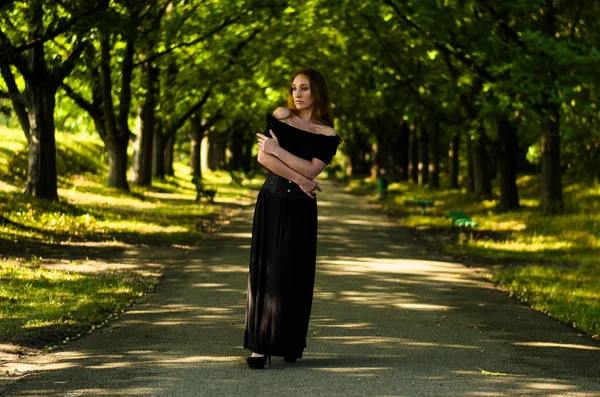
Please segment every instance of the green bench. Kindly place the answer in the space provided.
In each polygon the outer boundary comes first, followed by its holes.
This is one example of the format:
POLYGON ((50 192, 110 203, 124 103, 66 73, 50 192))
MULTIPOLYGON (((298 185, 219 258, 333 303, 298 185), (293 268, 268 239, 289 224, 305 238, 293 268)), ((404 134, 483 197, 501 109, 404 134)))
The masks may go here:
POLYGON ((478 226, 478 222, 473 221, 464 211, 460 210, 458 211, 454 211, 448 212, 447 217, 452 220, 452 232, 456 226, 459 230, 464 229, 471 229, 478 226))
POLYGON ((425 216, 426 209, 429 207, 433 207, 435 202, 434 200, 430 199, 414 198, 412 202, 413 205, 416 205, 421 207, 421 214, 425 216))

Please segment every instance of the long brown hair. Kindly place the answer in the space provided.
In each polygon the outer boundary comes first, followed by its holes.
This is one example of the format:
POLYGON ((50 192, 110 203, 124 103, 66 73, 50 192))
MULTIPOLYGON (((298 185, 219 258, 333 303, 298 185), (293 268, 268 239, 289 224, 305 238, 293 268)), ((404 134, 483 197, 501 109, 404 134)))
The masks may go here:
MULTIPOLYGON (((305 68, 297 71, 292 79, 292 83, 298 75, 303 75, 307 77, 309 81, 310 89, 313 101, 313 110, 312 117, 324 124, 330 127, 334 128, 334 123, 333 116, 330 104, 329 93, 325 79, 319 72, 311 68, 305 68)), ((290 83, 290 88, 288 94, 288 107, 295 115, 299 114, 295 105, 291 85, 290 83)))

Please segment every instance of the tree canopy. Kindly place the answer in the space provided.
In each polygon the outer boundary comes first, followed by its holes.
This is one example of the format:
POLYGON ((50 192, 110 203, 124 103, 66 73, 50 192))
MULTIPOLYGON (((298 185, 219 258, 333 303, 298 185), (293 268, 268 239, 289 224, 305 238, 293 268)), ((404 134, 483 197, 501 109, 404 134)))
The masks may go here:
POLYGON ((490 179, 498 174, 501 205, 511 209, 519 206, 515 182, 516 173, 537 168, 541 171, 542 209, 549 213, 562 212, 561 172, 578 168, 600 179, 600 133, 598 128, 599 26, 600 6, 596 1, 524 0, 497 3, 485 0, 398 1, 314 0, 293 4, 286 1, 194 0, 99 0, 23 1, 0 1, 0 104, 10 123, 20 125, 29 141, 28 193, 56 199, 54 128, 97 130, 105 143, 110 166, 109 185, 127 189, 130 181, 144 186, 172 171, 173 148, 197 147, 203 136, 210 138, 215 167, 251 168, 250 156, 255 132, 261 131, 264 114, 283 104, 294 69, 309 66, 320 70, 329 81, 336 128, 344 140, 342 150, 347 156, 346 172, 381 174, 439 186, 439 172, 449 174, 449 187, 457 187, 459 174, 468 190, 483 197, 492 195, 490 179), (134 142, 137 151, 131 160, 126 149, 134 142), (133 179, 126 176, 130 165, 134 168, 133 179))

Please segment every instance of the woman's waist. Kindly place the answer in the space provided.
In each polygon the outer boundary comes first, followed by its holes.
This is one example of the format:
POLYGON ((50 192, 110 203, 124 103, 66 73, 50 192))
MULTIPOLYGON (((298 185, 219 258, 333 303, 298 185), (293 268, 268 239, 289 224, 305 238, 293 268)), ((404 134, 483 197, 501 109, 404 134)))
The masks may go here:
POLYGON ((297 184, 270 171, 262 187, 262 189, 266 190, 274 194, 279 197, 283 198, 294 199, 310 199, 302 190, 297 184))

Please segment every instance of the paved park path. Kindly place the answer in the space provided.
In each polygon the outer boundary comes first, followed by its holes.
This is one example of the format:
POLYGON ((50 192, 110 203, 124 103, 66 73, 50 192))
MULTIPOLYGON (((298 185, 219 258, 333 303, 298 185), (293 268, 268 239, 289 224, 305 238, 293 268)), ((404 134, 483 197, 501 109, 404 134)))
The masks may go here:
POLYGON ((8 397, 101 396, 144 396, 177 397, 208 396, 327 396, 388 396, 600 396, 600 344, 515 301, 483 279, 480 271, 455 263, 449 258, 427 251, 394 221, 369 209, 365 202, 327 184, 319 200, 320 229, 315 298, 305 357, 296 364, 285 364, 281 358, 274 358, 272 367, 258 372, 246 368, 242 346, 252 207, 245 210, 235 220, 171 267, 156 293, 148 297, 105 330, 70 344, 67 349, 45 356, 46 364, 5 391, 8 397))

